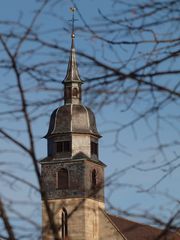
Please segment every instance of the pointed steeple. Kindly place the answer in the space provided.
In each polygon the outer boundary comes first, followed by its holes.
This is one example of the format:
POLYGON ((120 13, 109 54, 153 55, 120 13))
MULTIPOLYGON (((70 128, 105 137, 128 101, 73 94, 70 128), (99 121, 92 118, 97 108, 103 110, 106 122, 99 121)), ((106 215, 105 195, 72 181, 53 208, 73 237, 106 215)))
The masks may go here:
POLYGON ((76 53, 74 44, 75 34, 73 31, 71 37, 72 38, 71 47, 70 55, 68 65, 66 76, 63 82, 63 83, 68 82, 77 82, 82 83, 82 80, 80 78, 77 65, 76 57, 76 53))
POLYGON ((80 78, 79 71, 78 73, 78 68, 76 58, 76 53, 74 43, 75 36, 74 27, 74 23, 75 19, 74 18, 74 14, 75 8, 71 8, 72 13, 73 12, 72 20, 72 24, 71 43, 71 47, 69 60, 67 70, 66 76, 63 82, 64 86, 64 103, 67 104, 81 104, 81 85, 83 82, 80 78))

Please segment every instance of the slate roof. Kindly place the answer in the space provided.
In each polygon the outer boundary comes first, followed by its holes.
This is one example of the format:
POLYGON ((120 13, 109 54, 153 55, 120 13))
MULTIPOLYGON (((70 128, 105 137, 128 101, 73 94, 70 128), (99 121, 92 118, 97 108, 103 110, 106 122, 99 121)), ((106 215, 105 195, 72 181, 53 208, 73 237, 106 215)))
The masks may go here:
POLYGON ((64 105, 54 110, 52 114, 51 113, 49 128, 48 133, 43 137, 47 138, 52 135, 54 134, 73 133, 71 132, 78 133, 88 133, 100 137, 100 133, 99 135, 96 125, 96 122, 94 114, 91 110, 91 109, 81 104, 67 104, 69 105, 64 105))
POLYGON ((131 221, 128 220, 114 215, 107 214, 107 215, 111 221, 117 228, 125 237, 128 240, 180 240, 180 232, 178 233, 169 232, 166 234, 162 234, 163 233, 162 230, 158 229, 157 228, 131 221), (162 235, 160 238, 161 233, 162 235))

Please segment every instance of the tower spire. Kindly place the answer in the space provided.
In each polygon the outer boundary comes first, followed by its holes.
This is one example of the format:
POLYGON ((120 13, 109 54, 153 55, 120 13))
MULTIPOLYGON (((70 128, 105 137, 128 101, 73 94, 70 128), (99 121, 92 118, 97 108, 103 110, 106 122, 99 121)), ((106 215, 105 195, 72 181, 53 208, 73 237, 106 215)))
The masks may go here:
POLYGON ((72 11, 72 22, 71 39, 71 47, 69 60, 68 65, 66 76, 63 82, 79 82, 83 83, 82 82, 80 78, 77 65, 76 56, 75 46, 74 42, 75 36, 75 29, 74 24, 76 20, 74 16, 74 13, 76 9, 73 7, 69 9, 72 11))
POLYGON ((83 82, 80 78, 76 58, 76 54, 74 41, 75 37, 75 28, 74 24, 76 20, 74 16, 75 10, 77 10, 73 7, 69 9, 72 11, 72 19, 71 40, 71 44, 70 55, 67 70, 66 76, 63 82, 65 86, 64 89, 64 98, 65 104, 68 103, 73 103, 77 104, 80 103, 81 97, 81 85, 83 82))

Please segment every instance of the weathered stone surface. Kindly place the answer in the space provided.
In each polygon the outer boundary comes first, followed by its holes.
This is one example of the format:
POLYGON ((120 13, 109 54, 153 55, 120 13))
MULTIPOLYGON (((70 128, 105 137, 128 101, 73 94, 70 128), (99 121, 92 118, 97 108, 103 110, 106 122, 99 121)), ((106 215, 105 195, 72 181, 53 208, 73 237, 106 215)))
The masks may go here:
MULTIPOLYGON (((49 203, 54 213, 54 219, 59 229, 59 236, 62 237, 61 231, 62 227, 61 214, 62 209, 65 208, 67 212, 68 216, 68 235, 69 239, 80 240, 84 240, 85 238, 85 213, 84 215, 85 210, 84 203, 84 199, 67 199, 65 200, 50 200, 49 203)), ((47 219, 44 221, 44 225, 46 228, 48 224, 48 220, 45 211, 44 204, 42 209, 43 215, 43 219, 47 219)), ((43 239, 44 240, 45 240, 47 236, 47 234, 46 233, 43 239)), ((53 236, 49 235, 49 238, 53 236)))
POLYGON ((67 161, 58 161, 51 163, 43 163, 41 172, 43 187, 46 192, 48 199, 56 199, 80 197, 85 197, 94 198, 104 202, 104 188, 103 184, 104 178, 104 169, 103 171, 104 166, 93 162, 88 160, 73 160, 67 161), (57 189, 57 180, 56 178, 58 171, 63 168, 68 169, 69 181, 69 185, 68 189, 62 189, 64 190, 57 189), (97 184, 96 188, 92 189, 92 172, 95 168, 97 172, 97 184))
MULTIPOLYGON (((75 199, 57 200, 50 200, 49 202, 52 210, 53 209, 55 221, 59 229, 59 235, 61 238, 61 213, 63 208, 65 208, 67 212, 68 216, 68 240, 121 240, 126 239, 122 235, 110 220, 104 211, 104 203, 97 201, 89 199, 79 199, 73 198, 75 199)), ((43 218, 47 220, 44 222, 44 227, 46 228, 48 224, 46 213, 43 205, 42 211, 43 213, 43 218)), ((46 234, 43 238, 43 240, 52 239, 50 234, 48 239, 46 234)))
POLYGON ((79 153, 80 152, 82 152, 90 158, 91 157, 90 150, 90 136, 86 134, 73 134, 72 137, 72 157, 79 153))
POLYGON ((99 235, 98 240, 126 240, 126 239, 113 223, 108 217, 108 215, 104 212, 106 211, 99 211, 99 222, 100 220, 99 229, 99 235))

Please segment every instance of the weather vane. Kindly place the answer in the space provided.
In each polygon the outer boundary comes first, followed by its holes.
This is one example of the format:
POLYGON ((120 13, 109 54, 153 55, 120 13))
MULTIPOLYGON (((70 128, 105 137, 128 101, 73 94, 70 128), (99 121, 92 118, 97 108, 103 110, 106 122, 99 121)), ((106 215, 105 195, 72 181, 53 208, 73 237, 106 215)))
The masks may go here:
POLYGON ((77 21, 77 18, 76 20, 74 16, 76 9, 75 7, 71 7, 70 10, 72 13, 72 20, 69 21, 72 21, 72 37, 74 37, 75 31, 75 25, 74 27, 75 23, 74 25, 75 21, 77 21))

